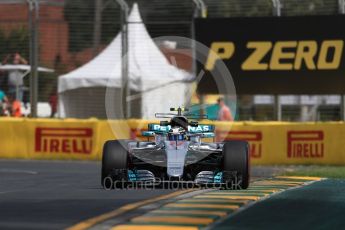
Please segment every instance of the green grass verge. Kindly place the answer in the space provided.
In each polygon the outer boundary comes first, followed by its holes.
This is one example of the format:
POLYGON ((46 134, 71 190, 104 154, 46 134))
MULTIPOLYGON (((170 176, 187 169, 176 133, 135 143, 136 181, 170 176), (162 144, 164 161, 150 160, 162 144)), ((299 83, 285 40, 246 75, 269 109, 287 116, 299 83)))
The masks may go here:
POLYGON ((338 178, 345 179, 345 166, 316 166, 312 165, 314 166, 300 166, 292 167, 281 173, 281 175, 290 176, 312 176, 316 177, 333 178, 338 178))

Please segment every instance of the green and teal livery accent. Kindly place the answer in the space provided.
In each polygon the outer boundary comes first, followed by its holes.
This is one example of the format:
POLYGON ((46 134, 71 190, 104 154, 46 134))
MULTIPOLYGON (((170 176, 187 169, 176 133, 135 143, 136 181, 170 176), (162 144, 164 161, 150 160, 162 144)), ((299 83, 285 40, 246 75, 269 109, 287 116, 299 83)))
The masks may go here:
POLYGON ((223 172, 218 172, 216 173, 215 173, 213 181, 213 183, 222 183, 223 181, 223 172))
POLYGON ((137 181, 137 177, 136 173, 132 170, 128 170, 127 173, 129 182, 130 181, 137 181))

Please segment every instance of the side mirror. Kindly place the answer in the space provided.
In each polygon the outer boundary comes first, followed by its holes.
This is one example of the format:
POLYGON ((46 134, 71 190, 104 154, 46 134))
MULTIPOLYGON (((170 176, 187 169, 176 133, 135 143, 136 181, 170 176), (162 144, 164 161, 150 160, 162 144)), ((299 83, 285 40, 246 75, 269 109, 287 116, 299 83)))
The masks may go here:
POLYGON ((189 124, 191 127, 198 127, 198 125, 199 125, 197 121, 190 121, 189 124))
POLYGON ((160 126, 167 126, 171 123, 169 121, 160 121, 160 126))

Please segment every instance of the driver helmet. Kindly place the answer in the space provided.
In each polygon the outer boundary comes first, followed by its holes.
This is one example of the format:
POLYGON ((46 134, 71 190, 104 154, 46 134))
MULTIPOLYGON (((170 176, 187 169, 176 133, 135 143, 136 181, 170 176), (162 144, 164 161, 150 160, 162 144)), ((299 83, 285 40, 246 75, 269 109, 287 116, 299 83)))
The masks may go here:
POLYGON ((168 140, 173 141, 181 141, 185 139, 185 130, 183 128, 179 127, 172 127, 169 132, 168 135, 168 140))
POLYGON ((172 118, 170 122, 171 126, 171 128, 168 134, 168 140, 173 141, 181 141, 186 139, 186 132, 188 129, 188 121, 186 117, 182 116, 176 116, 172 118))

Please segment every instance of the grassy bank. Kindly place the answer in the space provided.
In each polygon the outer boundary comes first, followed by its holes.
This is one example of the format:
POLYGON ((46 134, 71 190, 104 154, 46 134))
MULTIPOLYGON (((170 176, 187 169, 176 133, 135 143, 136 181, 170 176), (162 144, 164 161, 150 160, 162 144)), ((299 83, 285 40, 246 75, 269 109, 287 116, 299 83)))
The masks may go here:
POLYGON ((345 179, 345 166, 319 166, 314 165, 310 166, 294 166, 288 167, 280 173, 281 175, 292 176, 313 176, 317 177, 334 178, 345 179))

